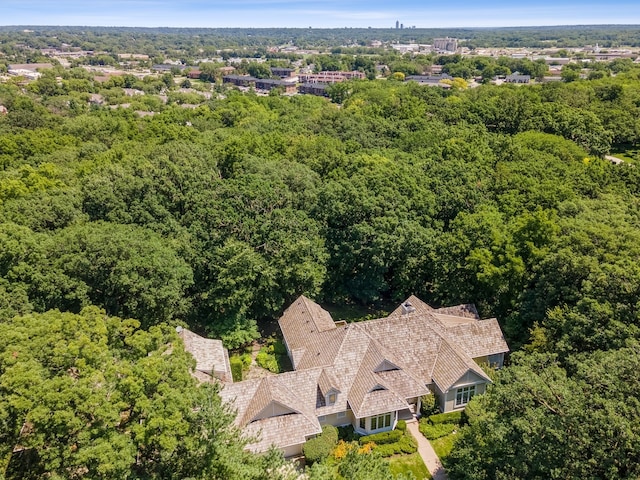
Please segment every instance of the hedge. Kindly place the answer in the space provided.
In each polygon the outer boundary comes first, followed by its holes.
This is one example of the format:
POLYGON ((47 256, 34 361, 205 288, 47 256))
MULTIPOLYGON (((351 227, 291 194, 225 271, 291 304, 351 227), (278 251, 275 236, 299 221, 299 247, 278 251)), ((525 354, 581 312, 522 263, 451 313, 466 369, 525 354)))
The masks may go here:
POLYGON ((461 423, 463 411, 456 411, 452 412, 439 414, 429 416, 428 419, 430 423, 435 425, 438 424, 454 424, 458 425, 461 423))
POLYGON ((394 443, 398 442, 403 435, 403 431, 397 429, 395 430, 387 431, 375 434, 360 437, 359 442, 362 445, 372 442, 377 445, 381 445, 394 443))
POLYGON ((409 454, 417 452, 417 445, 415 440, 410 435, 406 435, 401 437, 399 441, 392 443, 388 444, 376 445, 373 447, 373 451, 379 453, 382 457, 387 457, 403 453, 409 454))
POLYGON ((457 427, 457 425, 448 423, 434 424, 424 421, 426 419, 421 419, 419 427, 420 432, 428 439, 433 440, 443 437, 452 433, 457 427))
POLYGON ((338 429, 335 427, 331 425, 326 425, 322 427, 322 432, 321 436, 325 438, 335 446, 337 443, 339 438, 338 429))
POLYGON ((404 420, 399 420, 396 425, 396 429, 401 431, 404 432, 406 431, 407 427, 406 421, 404 420))

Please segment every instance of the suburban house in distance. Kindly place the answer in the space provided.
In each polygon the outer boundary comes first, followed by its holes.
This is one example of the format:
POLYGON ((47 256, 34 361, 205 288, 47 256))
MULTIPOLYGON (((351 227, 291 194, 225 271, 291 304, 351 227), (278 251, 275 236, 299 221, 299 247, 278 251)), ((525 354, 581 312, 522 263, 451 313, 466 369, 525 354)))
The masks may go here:
POLYGON ((329 313, 302 295, 284 313, 279 323, 294 371, 252 380, 226 384, 220 394, 224 401, 233 403, 237 411, 236 423, 247 435, 260 439, 247 447, 256 452, 266 451, 273 443, 287 456, 300 455, 304 441, 320 433, 323 425, 329 424, 337 426, 350 424, 362 435, 393 429, 399 419, 411 419, 420 410, 420 396, 427 394, 437 395, 441 410, 445 412, 462 409, 475 394, 483 393, 490 380, 478 364, 485 363, 497 368, 501 367, 508 348, 496 319, 480 320, 475 307, 471 305, 435 309, 412 296, 386 318, 355 323, 334 322, 329 313))

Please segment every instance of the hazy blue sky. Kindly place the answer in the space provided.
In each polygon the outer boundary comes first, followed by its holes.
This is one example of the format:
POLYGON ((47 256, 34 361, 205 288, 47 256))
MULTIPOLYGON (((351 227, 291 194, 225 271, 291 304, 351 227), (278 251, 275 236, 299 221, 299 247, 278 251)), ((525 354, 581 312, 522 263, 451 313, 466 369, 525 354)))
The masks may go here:
POLYGON ((111 26, 238 27, 392 27, 397 19, 406 26, 429 27, 554 25, 581 24, 640 24, 640 0, 613 0, 609 1, 579 0, 547 0, 529 1, 507 0, 456 0, 447 2, 440 0, 357 0, 353 1, 323 0, 52 0, 0 0, 0 25, 90 25, 111 26))

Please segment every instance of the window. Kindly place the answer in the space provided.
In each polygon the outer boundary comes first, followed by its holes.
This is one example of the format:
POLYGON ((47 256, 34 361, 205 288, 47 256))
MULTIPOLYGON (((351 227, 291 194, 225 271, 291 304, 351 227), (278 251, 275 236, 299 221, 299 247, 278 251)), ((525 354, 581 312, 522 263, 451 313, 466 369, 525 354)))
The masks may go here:
POLYGON ((336 394, 334 393, 332 393, 328 395, 328 403, 330 404, 334 404, 336 400, 336 394))
POLYGON ((391 413, 387 413, 379 416, 371 417, 371 426, 370 430, 374 430, 391 427, 391 413))
POLYGON ((342 418, 346 417, 346 412, 342 411, 343 412, 338 412, 337 414, 337 418, 342 418))
POLYGON ((365 418, 361 418, 359 421, 359 425, 361 429, 365 430, 366 429, 366 425, 365 423, 366 419, 365 418))
POLYGON ((325 422, 326 420, 326 416, 322 415, 323 416, 319 416, 318 419, 319 422, 325 422))
POLYGON ((464 387, 456 389, 456 395, 455 406, 461 406, 466 405, 475 394, 476 386, 474 385, 472 386, 464 387))

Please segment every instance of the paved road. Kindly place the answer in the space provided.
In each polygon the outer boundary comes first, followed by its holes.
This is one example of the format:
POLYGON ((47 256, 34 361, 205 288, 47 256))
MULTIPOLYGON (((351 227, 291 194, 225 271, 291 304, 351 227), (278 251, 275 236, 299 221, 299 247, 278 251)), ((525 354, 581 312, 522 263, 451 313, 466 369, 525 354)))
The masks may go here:
POLYGON ((439 459, 428 440, 419 432, 418 423, 417 421, 407 421, 407 427, 418 443, 418 452, 422 458, 427 468, 431 474, 434 480, 448 480, 447 475, 439 459))

